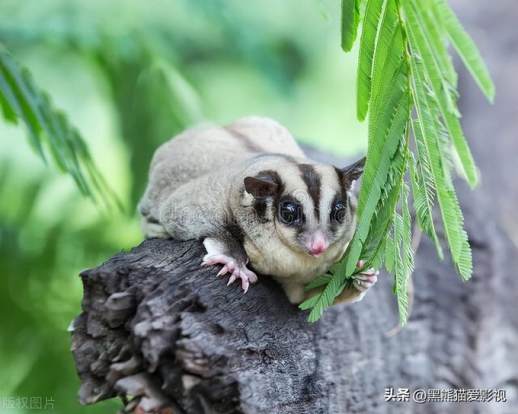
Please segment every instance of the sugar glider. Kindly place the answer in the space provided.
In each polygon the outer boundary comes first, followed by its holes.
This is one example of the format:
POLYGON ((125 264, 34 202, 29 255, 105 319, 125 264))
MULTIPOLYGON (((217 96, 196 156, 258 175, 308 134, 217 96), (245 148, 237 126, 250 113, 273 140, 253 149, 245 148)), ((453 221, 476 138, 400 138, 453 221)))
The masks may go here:
MULTIPOLYGON (((160 146, 155 153, 150 168, 148 186, 138 208, 141 215, 143 232, 147 238, 202 239, 207 252, 202 261, 202 265, 223 264, 218 275, 230 274, 229 284, 240 278, 244 292, 258 279, 255 272, 272 277, 280 283, 292 303, 300 303, 308 296, 303 287, 317 276, 325 274, 343 255, 352 237, 356 223, 355 216, 356 200, 351 190, 352 184, 363 172, 364 158, 344 168, 314 162, 307 158, 287 129, 272 119, 257 117, 244 117, 225 127, 203 126, 187 130, 160 146)), ((353 302, 361 299, 365 293, 377 280, 377 272, 369 270, 357 275, 351 287, 343 291, 337 302, 353 302)))

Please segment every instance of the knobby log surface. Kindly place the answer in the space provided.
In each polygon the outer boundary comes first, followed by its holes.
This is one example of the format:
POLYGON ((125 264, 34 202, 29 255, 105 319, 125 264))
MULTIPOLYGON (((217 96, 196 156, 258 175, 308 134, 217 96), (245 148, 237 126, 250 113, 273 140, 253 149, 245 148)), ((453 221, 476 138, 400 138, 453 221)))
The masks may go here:
POLYGON ((490 66, 497 79, 498 98, 494 110, 482 104, 473 84, 461 79, 464 119, 484 180, 480 189, 472 193, 460 186, 461 200, 474 257, 474 276, 469 283, 460 282, 448 261, 440 263, 430 242, 424 239, 419 248, 414 276, 414 305, 408 326, 394 334, 397 312, 389 275, 381 275, 379 282, 359 304, 337 306, 327 311, 321 321, 310 326, 306 321, 307 315, 288 303, 279 287, 265 276, 244 295, 236 286, 226 287, 226 279, 216 278, 217 267, 200 268, 203 247, 197 241, 149 240, 127 253, 121 253, 96 268, 83 272, 84 296, 81 315, 73 323, 72 348, 81 382, 80 399, 85 404, 120 395, 128 412, 158 411, 176 413, 436 413, 452 412, 518 413, 518 251, 511 238, 516 237, 517 219, 516 155, 518 151, 515 129, 517 54, 509 37, 518 16, 518 7, 511 0, 502 0, 498 8, 479 0, 457 2, 470 30, 485 52, 489 51, 490 66), (384 402, 385 388, 504 388, 507 392, 507 403, 484 404, 384 402))
MULTIPOLYGON (((146 395, 139 405, 146 409, 164 405, 172 407, 179 413, 367 413, 388 412, 383 398, 385 387, 428 388, 506 388, 510 399, 517 388, 518 362, 518 313, 517 251, 485 211, 477 209, 479 193, 463 196, 466 222, 474 255, 475 274, 468 284, 460 282, 447 262, 438 262, 433 247, 426 240, 421 244, 417 259, 414 306, 409 325, 393 336, 388 330, 396 325, 397 317, 390 277, 382 275, 379 283, 359 304, 337 306, 328 311, 319 323, 311 325, 305 321, 307 315, 288 303, 279 287, 265 276, 244 295, 237 286, 227 287, 224 279, 215 277, 217 267, 201 268, 200 261, 204 251, 201 243, 166 240, 148 240, 128 253, 121 253, 99 267, 82 273, 84 288, 83 312, 76 321, 73 336, 73 350, 82 384, 80 394, 82 402, 89 403, 116 395, 146 395)), ((444 412, 444 406, 413 407, 408 403, 390 403, 393 410, 444 412)))

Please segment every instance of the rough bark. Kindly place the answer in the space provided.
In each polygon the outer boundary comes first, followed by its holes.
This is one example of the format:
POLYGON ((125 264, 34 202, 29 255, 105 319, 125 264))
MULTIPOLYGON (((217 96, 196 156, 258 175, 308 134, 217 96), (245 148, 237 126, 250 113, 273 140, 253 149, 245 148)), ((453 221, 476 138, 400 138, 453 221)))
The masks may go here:
POLYGON ((244 296, 237 287, 227 287, 224 280, 215 277, 218 268, 199 268, 203 247, 197 242, 148 240, 130 252, 117 255, 99 267, 82 273, 84 290, 83 311, 74 323, 73 351, 81 382, 80 398, 84 404, 119 395, 140 396, 127 404, 128 410, 141 410, 165 405, 173 413, 359 413, 482 412, 507 413, 518 412, 518 277, 518 252, 509 235, 515 237, 518 191, 514 164, 518 148, 514 126, 517 99, 514 95, 517 69, 515 43, 507 41, 507 28, 514 30, 518 9, 513 2, 505 0, 498 6, 479 1, 458 2, 477 41, 489 52, 490 65, 497 78, 498 104, 491 112, 481 103, 482 95, 473 96, 474 84, 462 82, 464 121, 484 178, 482 188, 470 193, 461 186, 461 200, 474 257, 474 276, 469 283, 460 282, 448 261, 438 262, 432 245, 425 239, 420 246, 416 259, 414 307, 407 327, 395 334, 390 330, 397 324, 397 311, 391 289, 392 280, 386 274, 361 303, 350 306, 339 305, 329 310, 318 324, 306 324, 307 315, 288 303, 279 287, 265 276, 244 296), (386 388, 501 388, 507 390, 507 403, 486 404, 383 402, 386 388))
POLYGON ((383 403, 385 387, 428 388, 507 388, 509 397, 517 389, 518 365, 518 317, 515 311, 518 290, 516 250, 488 212, 478 209, 480 193, 463 196, 467 227, 474 254, 475 270, 473 280, 466 284, 460 282, 448 262, 439 263, 431 244, 424 240, 419 250, 415 275, 415 305, 408 326, 395 335, 388 335, 397 318, 390 277, 382 275, 380 283, 360 303, 350 306, 337 306, 327 312, 319 323, 310 326, 305 320, 307 315, 288 303, 279 287, 265 276, 244 296, 237 286, 227 287, 224 280, 216 277, 216 268, 199 268, 203 247, 197 242, 178 242, 170 240, 148 240, 128 253, 121 253, 99 267, 82 273, 84 288, 83 312, 74 323, 73 350, 82 384, 80 395, 83 404, 120 394, 138 395, 145 381, 150 384, 144 394, 156 393, 155 398, 142 400, 142 405, 170 400, 182 408, 172 412, 203 413, 365 413, 387 412, 391 410, 414 412, 443 412, 444 407, 413 407, 408 403, 383 403))

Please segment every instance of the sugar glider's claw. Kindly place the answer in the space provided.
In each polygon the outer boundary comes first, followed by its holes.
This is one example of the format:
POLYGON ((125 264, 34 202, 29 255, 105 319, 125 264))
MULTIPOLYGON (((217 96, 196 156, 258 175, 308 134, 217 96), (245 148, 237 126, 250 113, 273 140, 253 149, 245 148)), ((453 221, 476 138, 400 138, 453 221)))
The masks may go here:
POLYGON ((245 273, 248 278, 249 282, 253 284, 257 282, 258 278, 256 274, 250 270, 245 267, 245 273))
POLYGON ((258 279, 256 274, 247 268, 243 265, 235 271, 240 279, 241 279, 241 286, 245 294, 248 291, 250 284, 256 283, 258 279))
POLYGON ((225 255, 221 254, 215 254, 213 255, 207 254, 203 257, 202 264, 200 265, 204 266, 218 264, 225 264, 230 263, 233 259, 225 255))
POLYGON ((241 286, 245 294, 248 291, 250 284, 256 283, 258 279, 256 274, 247 268, 245 264, 239 264, 232 257, 222 254, 208 254, 203 257, 202 266, 218 264, 222 264, 224 265, 217 274, 217 276, 221 276, 231 272, 230 278, 227 283, 228 286, 238 279, 241 279, 241 286))
MULTIPOLYGON (((353 281, 353 286, 361 292, 365 292, 373 286, 377 281, 378 276, 380 272, 373 269, 369 269, 363 271, 356 275, 353 281)), ((364 265, 363 261, 358 262, 358 268, 364 265)))
POLYGON ((224 265, 226 266, 223 266, 221 270, 218 272, 216 276, 219 276, 217 277, 224 275, 229 272, 229 269, 228 265, 224 265))
POLYGON ((244 293, 247 293, 250 283, 249 280, 250 279, 244 278, 241 281, 241 286, 243 290, 244 293))

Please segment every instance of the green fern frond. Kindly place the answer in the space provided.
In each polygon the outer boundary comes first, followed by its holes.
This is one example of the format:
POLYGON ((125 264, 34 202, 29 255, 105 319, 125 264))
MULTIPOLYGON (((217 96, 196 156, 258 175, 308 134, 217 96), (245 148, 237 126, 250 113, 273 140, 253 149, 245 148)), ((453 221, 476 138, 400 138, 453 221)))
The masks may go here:
MULTIPOLYGON (((367 0, 361 36, 357 85, 357 116, 361 121, 369 114, 368 152, 357 209, 358 219, 357 228, 344 257, 333 269, 333 275, 321 293, 306 301, 301 307, 312 309, 309 320, 315 321, 350 281, 359 259, 365 261, 365 267, 384 265, 395 277, 394 292, 397 296, 401 326, 408 320, 408 295, 407 286, 414 264, 411 229, 412 221, 408 202, 409 190, 405 180, 406 175, 411 183, 416 220, 424 232, 433 240, 439 257, 444 257, 433 216, 434 207, 438 206, 448 248, 457 271, 464 280, 468 279, 472 272, 472 257, 467 235, 464 229, 463 217, 455 191, 452 175, 456 160, 460 172, 473 187, 478 178, 474 161, 461 127, 457 105, 457 76, 448 49, 448 40, 454 45, 479 85, 491 100, 495 94, 493 84, 476 48, 444 0, 367 0), (409 146, 409 129, 412 128, 415 146, 409 146)), ((353 3, 344 1, 350 11, 353 3)), ((351 48, 349 36, 346 50, 351 48)), ((318 283, 319 288, 325 281, 321 279, 318 283)))
POLYGON ((358 205, 358 212, 359 220, 357 230, 348 250, 345 272, 348 276, 353 274, 357 262, 361 255, 363 246, 367 238, 371 221, 377 209, 379 201, 382 195, 382 189, 385 188, 392 160, 403 138, 409 115, 409 96, 405 93, 407 82, 407 70, 405 65, 401 65, 399 70, 393 75, 391 82, 392 88, 385 88, 386 93, 380 93, 373 103, 370 116, 377 119, 376 123, 370 123, 369 134, 369 147, 358 205))
POLYGON ((320 297, 320 295, 315 295, 301 303, 300 305, 299 303, 299 309, 304 310, 308 310, 314 308, 317 304, 320 297))
POLYGON ((394 274, 395 270, 395 262, 396 250, 394 232, 394 215, 389 224, 389 229, 387 232, 386 238, 384 256, 385 254, 384 260, 384 264, 386 269, 389 273, 394 274))
POLYGON ((421 59, 426 67, 430 80, 431 91, 436 99, 444 104, 443 109, 457 116, 459 112, 451 92, 453 88, 446 74, 450 70, 442 67, 442 63, 446 60, 444 54, 447 52, 445 48, 436 49, 434 42, 434 37, 425 23, 423 7, 417 5, 417 0, 402 0, 402 8, 407 18, 407 23, 406 27, 410 42, 414 45, 417 56, 421 59))
POLYGON ((387 83, 382 80, 392 77, 392 75, 400 66, 404 48, 402 31, 398 19, 398 11, 395 1, 389 1, 384 9, 381 20, 377 42, 372 64, 372 77, 370 98, 371 103, 387 83))
POLYGON ((27 128, 30 144, 41 158, 46 161, 48 152, 59 170, 68 173, 74 180, 82 194, 91 198, 95 201, 101 201, 109 208, 115 205, 122 209, 118 200, 107 184, 95 165, 86 145, 76 129, 70 124, 64 114, 55 109, 48 95, 36 87, 28 70, 19 66, 5 49, 0 46, 0 100, 6 120, 13 123, 17 123, 21 119, 27 128))
POLYGON ((455 14, 445 0, 431 0, 428 4, 427 0, 427 7, 431 6, 440 20, 446 30, 451 42, 482 91, 490 102, 494 102, 495 88, 488 69, 483 60, 478 49, 473 41, 465 31, 455 14))
POLYGON ((345 286, 345 282, 342 277, 336 277, 341 275, 335 274, 331 279, 321 293, 315 297, 310 298, 309 300, 298 306, 300 307, 307 306, 306 302, 310 301, 314 301, 314 304, 310 313, 308 317, 308 322, 315 322, 321 317, 323 313, 326 308, 332 305, 336 297, 340 293, 341 293, 345 286))
MULTIPOLYGON (((390 227, 390 220, 386 220, 384 236, 378 243, 377 247, 371 250, 373 255, 371 259, 368 260, 368 263, 366 263, 367 269, 371 268, 376 269, 381 269, 384 265, 386 245, 387 239, 386 239, 388 231, 390 227)), ((364 250, 370 249, 371 243, 367 242, 364 250)), ((374 240, 374 236, 372 239, 374 240)))
POLYGON ((454 190, 446 178, 444 171, 444 159, 439 142, 438 132, 433 121, 434 116, 425 92, 424 68, 414 60, 411 60, 411 76, 413 100, 417 116, 421 120, 418 124, 420 133, 415 135, 416 140, 423 140, 419 144, 424 150, 423 158, 429 163, 431 172, 430 180, 434 183, 442 217, 443 224, 454 263, 455 263, 460 274, 465 280, 471 276, 471 266, 466 255, 467 238, 463 226, 463 217, 454 190), (458 266, 462 261, 463 267, 458 266))
POLYGON ((332 276, 332 274, 325 274, 327 275, 322 275, 316 278, 309 283, 305 286, 305 290, 307 291, 326 285, 330 280, 332 276))
POLYGON ((441 65, 445 59, 442 55, 446 50, 439 49, 434 48, 434 43, 430 28, 425 25, 424 12, 420 13, 421 9, 416 4, 416 0, 407 0, 403 2, 404 10, 408 17, 408 34, 415 56, 422 59, 422 65, 425 69, 425 77, 429 82, 431 92, 430 96, 437 102, 443 120, 457 152, 461 163, 463 172, 468 182, 472 187, 476 185, 478 180, 477 172, 473 158, 463 133, 460 122, 458 118, 459 114, 453 97, 450 92, 451 86, 445 74, 448 70, 445 71, 441 65))
POLYGON ((360 49, 358 63, 357 96, 357 116, 360 121, 364 120, 368 110, 371 88, 372 66, 376 43, 377 32, 383 5, 388 0, 367 0, 365 11, 362 33, 360 40, 360 49))
POLYGON ((364 261, 366 267, 374 267, 383 265, 382 259, 384 256, 384 245, 399 198, 402 185, 407 166, 407 143, 403 139, 392 161, 387 180, 382 190, 382 195, 378 204, 375 215, 371 221, 369 231, 361 252, 360 259, 364 261))
POLYGON ((342 48, 345 52, 349 52, 352 48, 357 36, 357 31, 360 18, 360 0, 342 0, 341 15, 341 44, 342 48))
POLYGON ((411 218, 408 206, 408 188, 405 183, 401 188, 400 198, 402 215, 396 213, 394 219, 394 232, 395 248, 394 267, 395 291, 397 298, 400 322, 401 327, 406 324, 408 317, 408 281, 410 276, 413 271, 413 257, 411 227, 411 218))
POLYGON ((428 2, 422 7, 418 8, 420 14, 423 19, 428 34, 433 45, 433 48, 440 60, 440 65, 450 85, 450 93, 456 98, 458 94, 457 88, 458 80, 458 76, 455 70, 451 56, 448 52, 448 38, 446 30, 442 21, 437 15, 433 7, 429 7, 428 2))
MULTIPOLYGON (((433 240, 437 253, 441 260, 444 258, 443 250, 435 230, 435 225, 433 221, 433 209, 435 196, 432 183, 430 183, 430 174, 429 170, 424 173, 422 171, 418 172, 422 168, 412 155, 412 161, 410 164, 410 176, 414 205, 414 209, 416 213, 417 222, 424 233, 433 240), (428 183, 424 183, 426 179, 428 183)), ((419 128, 413 129, 419 133, 419 128)), ((422 138, 418 141, 422 142, 422 138)))

